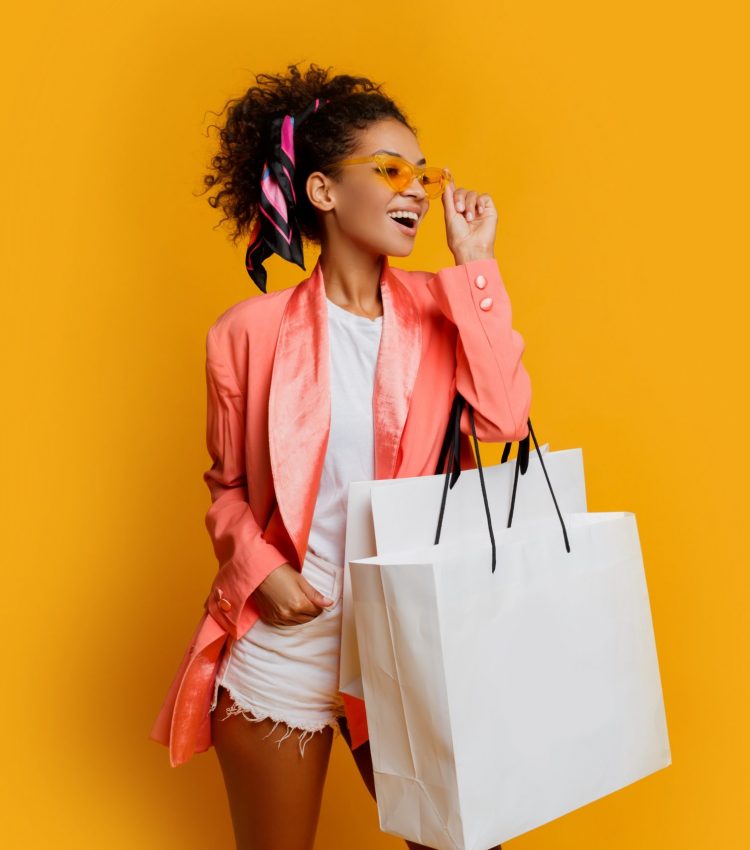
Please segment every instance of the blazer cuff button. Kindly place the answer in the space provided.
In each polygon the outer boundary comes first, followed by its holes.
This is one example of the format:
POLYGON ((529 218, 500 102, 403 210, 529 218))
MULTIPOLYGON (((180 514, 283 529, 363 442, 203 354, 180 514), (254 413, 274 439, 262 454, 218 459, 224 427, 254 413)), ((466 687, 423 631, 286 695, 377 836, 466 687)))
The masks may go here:
POLYGON ((223 596, 223 591, 218 586, 215 590, 215 593, 218 598, 218 606, 224 611, 229 611, 232 606, 231 602, 223 596))
POLYGON ((492 298, 488 296, 479 302, 479 307, 483 310, 488 311, 491 307, 493 302, 492 298))
POLYGON ((485 276, 481 274, 476 276, 475 281, 476 288, 483 289, 487 284, 485 276))

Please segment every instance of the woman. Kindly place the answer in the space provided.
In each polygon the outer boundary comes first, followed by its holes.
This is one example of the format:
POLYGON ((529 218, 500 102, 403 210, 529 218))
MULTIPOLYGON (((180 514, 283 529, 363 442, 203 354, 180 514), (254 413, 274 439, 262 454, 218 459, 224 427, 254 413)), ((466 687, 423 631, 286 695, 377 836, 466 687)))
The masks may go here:
MULTIPOLYGON (((343 734, 373 799, 375 794, 363 701, 338 692, 343 552, 348 482, 434 474, 452 401, 458 390, 473 407, 477 437, 487 441, 516 441, 526 437, 532 388, 521 358, 524 340, 511 326, 511 305, 493 255, 497 216, 490 194, 455 187, 448 170, 428 167, 414 131, 396 104, 367 78, 329 74, 313 65, 303 74, 291 64, 288 75, 255 77, 258 84, 233 103, 220 133, 221 147, 205 185, 221 187, 211 204, 222 207, 238 234, 250 231, 246 260, 247 272, 265 294, 236 303, 220 315, 207 334, 208 447, 213 463, 204 476, 213 500, 205 520, 219 564, 202 617, 150 735, 168 747, 173 767, 214 744, 224 777, 238 849, 299 850, 313 846, 333 735, 343 734), (434 274, 393 268, 387 256, 408 256, 430 201, 442 196, 447 243, 456 263, 434 274), (267 293, 263 261, 272 251, 302 266, 301 238, 320 246, 320 256, 310 276, 293 288, 267 293)), ((467 410, 461 419, 463 467, 474 468, 467 410)))

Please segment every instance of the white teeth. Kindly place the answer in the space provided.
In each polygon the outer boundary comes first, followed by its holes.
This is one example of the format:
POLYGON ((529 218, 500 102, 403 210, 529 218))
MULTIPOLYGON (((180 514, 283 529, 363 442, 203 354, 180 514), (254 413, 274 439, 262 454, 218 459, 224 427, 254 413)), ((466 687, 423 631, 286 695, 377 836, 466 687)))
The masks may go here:
POLYGON ((418 222, 419 216, 415 212, 409 211, 395 211, 386 213, 388 216, 394 218, 411 218, 418 222))

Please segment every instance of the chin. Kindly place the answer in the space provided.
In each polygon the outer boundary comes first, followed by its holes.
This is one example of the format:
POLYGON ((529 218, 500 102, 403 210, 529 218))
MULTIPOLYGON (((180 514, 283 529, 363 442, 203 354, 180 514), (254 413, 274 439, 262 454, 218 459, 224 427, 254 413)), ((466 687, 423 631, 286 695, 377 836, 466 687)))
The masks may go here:
POLYGON ((399 257, 405 257, 410 255, 413 250, 414 246, 413 244, 409 246, 404 246, 394 247, 394 249, 383 252, 390 256, 399 257))
POLYGON ((397 238, 389 240, 389 247, 384 252, 391 256, 405 257, 410 255, 414 249, 416 240, 415 238, 397 238))

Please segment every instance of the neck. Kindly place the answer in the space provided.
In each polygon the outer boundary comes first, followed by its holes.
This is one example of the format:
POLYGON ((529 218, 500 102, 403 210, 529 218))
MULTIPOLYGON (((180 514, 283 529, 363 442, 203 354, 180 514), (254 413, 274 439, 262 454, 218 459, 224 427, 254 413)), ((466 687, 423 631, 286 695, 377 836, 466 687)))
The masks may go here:
POLYGON ((380 289, 380 283, 385 263, 383 255, 376 255, 348 250, 337 250, 335 256, 324 248, 321 252, 319 262, 327 297, 337 305, 353 312, 373 318, 382 315, 382 299, 380 289))

